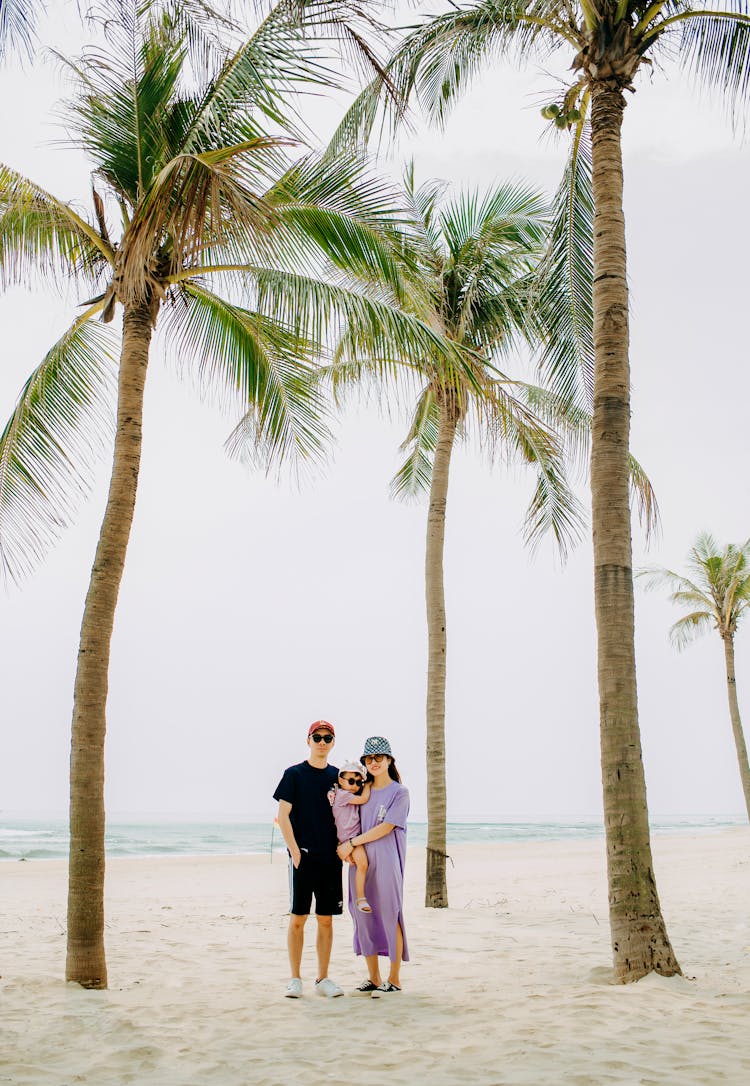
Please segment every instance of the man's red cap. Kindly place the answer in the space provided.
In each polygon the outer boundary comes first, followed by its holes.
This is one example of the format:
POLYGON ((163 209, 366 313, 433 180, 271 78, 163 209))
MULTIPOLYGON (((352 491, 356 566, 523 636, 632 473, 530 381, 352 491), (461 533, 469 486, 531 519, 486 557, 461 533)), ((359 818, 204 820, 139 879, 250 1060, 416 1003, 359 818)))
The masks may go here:
POLYGON ((332 724, 325 720, 319 720, 310 725, 308 733, 308 739, 316 731, 323 728, 328 729, 335 737, 335 730, 332 724))

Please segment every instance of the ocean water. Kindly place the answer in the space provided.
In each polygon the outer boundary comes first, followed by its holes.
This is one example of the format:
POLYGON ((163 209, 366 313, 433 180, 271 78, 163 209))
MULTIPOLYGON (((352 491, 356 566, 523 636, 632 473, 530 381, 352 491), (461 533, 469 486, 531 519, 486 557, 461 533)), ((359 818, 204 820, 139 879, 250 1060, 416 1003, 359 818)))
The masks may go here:
MULTIPOLYGON (((231 855, 264 854, 285 850, 280 833, 271 820, 264 823, 233 821, 175 821, 113 821, 108 824, 106 835, 106 854, 112 857, 202 855, 231 855)), ((448 823, 448 844, 523 841, 579 840, 604 837, 603 823, 593 822, 556 822, 448 823)), ((68 852, 68 830, 66 820, 57 819, 5 818, 0 812, 0 860, 66 859, 68 852)), ((652 830, 657 833, 682 834, 704 833, 747 824, 747 819, 739 816, 696 816, 652 820, 652 830)), ((409 822, 409 845, 423 845, 426 841, 426 823, 409 822)))

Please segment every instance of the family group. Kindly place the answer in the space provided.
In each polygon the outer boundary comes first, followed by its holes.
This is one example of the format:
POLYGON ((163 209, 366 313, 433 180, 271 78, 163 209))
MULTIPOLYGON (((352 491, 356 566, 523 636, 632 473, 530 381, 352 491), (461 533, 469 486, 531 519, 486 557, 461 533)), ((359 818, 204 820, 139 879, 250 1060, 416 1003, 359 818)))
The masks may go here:
POLYGON ((388 739, 375 735, 366 739, 360 761, 347 761, 339 768, 328 763, 336 740, 334 727, 329 721, 317 720, 308 728, 308 759, 286 769, 273 795, 278 802, 278 823, 289 853, 290 915, 287 943, 291 976, 284 995, 298 999, 303 993, 301 970, 305 926, 314 900, 317 925, 316 947, 318 970, 314 992, 329 998, 344 996, 344 990, 328 976, 333 938, 333 916, 343 913, 342 864, 348 864, 348 903, 354 926, 353 952, 364 957, 368 975, 354 991, 375 998, 401 990, 400 967, 409 958, 403 916, 403 897, 409 793, 402 783, 388 739), (390 961, 387 978, 383 981, 379 961, 382 956, 390 961))

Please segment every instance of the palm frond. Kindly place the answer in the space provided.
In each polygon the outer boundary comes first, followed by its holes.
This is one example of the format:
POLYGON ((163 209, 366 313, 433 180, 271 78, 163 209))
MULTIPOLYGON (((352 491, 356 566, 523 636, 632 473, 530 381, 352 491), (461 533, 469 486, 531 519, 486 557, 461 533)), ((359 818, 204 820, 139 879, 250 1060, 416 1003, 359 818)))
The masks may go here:
POLYGON ((428 358, 447 375, 460 373, 468 363, 460 347, 442 335, 426 322, 371 292, 359 291, 315 278, 278 270, 254 269, 250 277, 257 292, 258 306, 301 336, 322 344, 326 342, 336 343, 336 358, 340 364, 363 364, 392 374, 399 364, 420 371, 428 358))
POLYGON ((29 57, 33 56, 33 47, 35 36, 36 13, 39 6, 32 0, 0 0, 0 62, 4 62, 10 52, 15 51, 23 56, 29 57))
POLYGON ((578 476, 582 477, 588 469, 590 454, 591 422, 591 413, 574 400, 568 399, 543 386, 519 382, 517 387, 525 402, 534 414, 538 418, 556 433, 565 450, 566 463, 573 468, 578 476))
POLYGON ((415 499, 428 493, 430 488, 435 450, 437 446, 439 425, 439 410, 432 390, 429 386, 422 391, 418 399, 408 434, 399 449, 408 454, 391 481, 390 488, 392 497, 408 500, 415 499))
POLYGON ((273 206, 249 187, 245 169, 245 159, 248 154, 262 154, 267 149, 275 150, 279 142, 269 136, 242 145, 194 155, 182 155, 172 160, 163 168, 138 208, 123 244, 123 268, 121 292, 124 297, 140 297, 154 269, 161 276, 192 265, 197 271, 202 260, 211 260, 213 254, 222 252, 259 258, 276 222, 273 206), (170 268, 154 268, 157 246, 169 238, 170 268))
POLYGON ((405 206, 409 214, 409 225, 415 241, 421 241, 424 252, 422 261, 438 273, 444 262, 445 241, 442 236, 440 226, 440 207, 448 188, 448 182, 438 179, 431 179, 416 186, 413 160, 407 164, 404 177, 405 206))
POLYGON ((183 298, 164 311, 173 349, 184 364, 197 364, 197 373, 204 388, 221 387, 243 415, 227 442, 229 454, 260 465, 267 471, 289 461, 295 471, 304 463, 322 463, 329 439, 327 410, 311 355, 311 346, 302 337, 273 317, 232 304, 198 284, 192 282, 182 287, 183 298))
POLYGON ((289 133, 296 128, 296 114, 290 98, 304 87, 330 86, 338 81, 335 73, 324 64, 315 43, 305 33, 316 26, 315 18, 320 14, 321 4, 307 4, 298 0, 282 0, 272 7, 253 34, 229 56, 225 57, 217 74, 206 83, 186 135, 183 151, 199 151, 228 142, 238 142, 251 111, 256 110, 289 133))
POLYGON ((701 588, 692 581, 677 572, 664 567, 644 567, 636 572, 636 579, 645 580, 644 587, 646 591, 662 588, 666 589, 675 596, 679 594, 692 594, 694 599, 699 599, 704 603, 710 602, 710 597, 701 588))
POLYGON ((112 248, 93 226, 84 219, 70 206, 60 201, 30 180, 6 165, 0 165, 0 281, 4 285, 33 282, 38 278, 53 282, 58 288, 67 285, 71 278, 82 278, 87 285, 93 284, 114 258, 112 248))
POLYGON ((725 102, 734 123, 746 117, 750 86, 750 10, 746 0, 721 0, 720 9, 714 14, 709 12, 716 4, 709 0, 703 11, 688 14, 678 23, 671 23, 670 31, 679 33, 678 55, 681 64, 695 80, 710 92, 719 92, 725 102))
POLYGON ((94 17, 102 21, 107 44, 88 46, 77 63, 62 60, 70 68, 77 87, 77 95, 65 105, 68 125, 111 188, 132 208, 148 189, 155 175, 172 156, 173 150, 165 145, 165 117, 169 114, 185 62, 186 46, 182 40, 170 37, 152 5, 134 0, 112 0, 112 11, 94 17))
POLYGON ((467 190, 457 199, 448 202, 439 215, 440 232, 448 249, 442 276, 445 318, 457 338, 492 353, 506 348, 527 323, 525 312, 529 302, 528 275, 541 256, 546 232, 546 204, 540 193, 525 185, 516 183, 499 185, 483 194, 467 190))
POLYGON ((78 319, 48 353, 26 383, 0 438, 0 565, 4 575, 18 581, 31 570, 73 516, 90 485, 93 464, 106 445, 114 428, 113 411, 116 338, 108 329, 92 319, 101 306, 95 306, 78 319))
MULTIPOLYGON (((274 202, 279 222, 290 234, 283 240, 289 251, 289 259, 293 261, 301 246, 313 258, 316 252, 344 273, 372 283, 386 284, 397 298, 406 294, 405 272, 408 266, 407 259, 399 248, 398 224, 406 218, 399 207, 399 198, 393 186, 373 172, 369 162, 360 155, 339 156, 335 161, 325 156, 310 156, 295 163, 268 193, 268 199, 274 202)), ((301 265, 299 255, 295 266, 301 265)))
POLYGON ((486 383, 483 397, 476 399, 481 437, 490 456, 494 457, 499 452, 507 461, 518 460, 536 468, 537 483, 524 519, 524 541, 535 548, 546 533, 551 531, 563 561, 571 547, 580 540, 585 518, 584 508, 572 490, 566 476, 565 443, 522 401, 523 386, 519 389, 507 378, 486 383))
POLYGON ((537 482, 526 515, 524 525, 524 541, 536 549, 544 534, 551 532, 562 560, 566 559, 569 549, 580 541, 585 517, 584 508, 570 487, 558 457, 537 457, 537 482))
POLYGON ((225 60, 215 78, 208 81, 184 150, 203 150, 206 137, 215 144, 214 132, 222 131, 222 142, 238 142, 241 136, 231 134, 237 124, 246 123, 248 112, 254 110, 286 132, 304 136, 305 127, 296 100, 317 88, 343 87, 340 58, 342 52, 369 77, 374 72, 383 71, 372 40, 382 38, 386 29, 368 10, 368 5, 345 0, 282 0, 273 5, 257 4, 258 10, 268 8, 255 32, 225 60))
POLYGON ((629 484, 631 504, 635 506, 640 523, 645 532, 647 542, 660 531, 660 513, 655 491, 651 482, 642 466, 633 455, 629 453, 629 484))
POLYGON ((573 42, 559 4, 552 0, 481 0, 480 2, 430 18, 413 30, 401 44, 386 68, 397 102, 404 103, 415 94, 424 112, 433 122, 444 124, 452 107, 489 61, 510 56, 523 63, 533 57, 537 60, 544 59, 563 39, 573 42))
POLYGON ((593 402, 594 347, 593 340, 593 197, 590 129, 583 119, 575 131, 564 176, 553 201, 552 225, 547 252, 538 274, 533 307, 533 328, 540 338, 539 364, 546 384, 566 400, 575 400, 590 408, 593 402))
POLYGON ((672 625, 669 631, 669 639, 672 644, 679 652, 698 637, 717 625, 715 617, 710 611, 696 611, 684 616, 672 625))
MULTIPOLYGON (((218 71, 224 63, 229 43, 242 35, 242 30, 231 14, 232 3, 226 4, 222 10, 204 0, 142 0, 139 7, 158 21, 169 38, 183 42, 186 48, 193 75, 198 80, 204 80, 207 73, 218 71)), ((111 18, 111 0, 106 0, 102 11, 106 21, 111 18)))

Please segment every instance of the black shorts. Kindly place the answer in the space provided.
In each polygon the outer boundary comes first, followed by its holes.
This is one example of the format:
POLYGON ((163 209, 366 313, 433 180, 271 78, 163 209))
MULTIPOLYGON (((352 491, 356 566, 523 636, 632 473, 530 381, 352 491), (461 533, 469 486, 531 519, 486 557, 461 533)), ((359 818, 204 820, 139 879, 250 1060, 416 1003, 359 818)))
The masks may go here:
POLYGON ((297 915, 308 915, 311 911, 312 897, 315 896, 315 914, 324 916, 341 915, 343 911, 342 864, 339 859, 321 861, 303 852, 299 865, 296 869, 289 858, 290 906, 290 913, 297 915))

